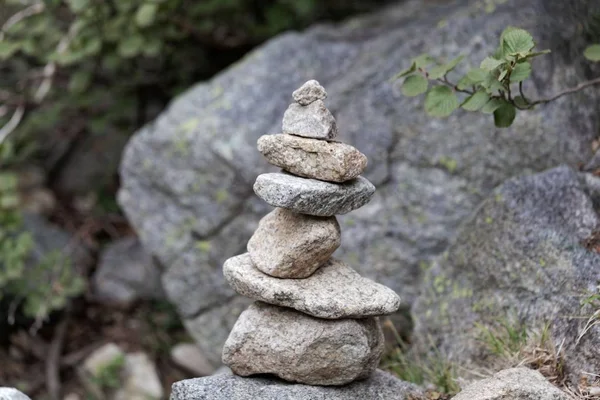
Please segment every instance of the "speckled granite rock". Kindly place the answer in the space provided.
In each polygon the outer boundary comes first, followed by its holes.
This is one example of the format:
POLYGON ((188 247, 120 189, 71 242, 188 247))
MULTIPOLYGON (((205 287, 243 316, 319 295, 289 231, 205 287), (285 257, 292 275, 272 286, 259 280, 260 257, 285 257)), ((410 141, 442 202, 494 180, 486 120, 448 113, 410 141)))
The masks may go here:
POLYGON ((342 385, 358 379, 365 379, 375 371, 384 349, 383 335, 377 318, 332 320, 318 319, 290 309, 257 302, 241 314, 223 348, 223 361, 235 374, 244 376, 269 373, 289 381, 315 385, 342 385))
POLYGON ((0 387, 0 400, 31 400, 30 398, 21 392, 14 388, 4 387, 0 387))
POLYGON ((289 134, 310 138, 326 140, 332 140, 337 137, 338 131, 335 119, 322 100, 317 100, 306 106, 295 103, 290 104, 284 115, 282 125, 282 132, 289 134))
POLYGON ((293 100, 303 106, 307 106, 317 100, 324 100, 327 96, 325 89, 315 80, 309 80, 303 84, 300 88, 296 89, 293 93, 293 100))
POLYGON ((269 275, 281 278, 305 278, 311 275, 328 260, 332 253, 340 246, 341 240, 339 223, 335 217, 316 217, 295 213, 282 208, 278 208, 262 218, 256 231, 250 239, 247 246, 251 258, 256 268, 269 275))
POLYGON ((307 279, 280 279, 269 276, 256 269, 249 255, 245 254, 227 260, 224 266, 224 275, 230 285, 239 293, 245 296, 272 304, 292 308, 315 317, 328 319, 351 318, 358 318, 390 314, 398 310, 400 306, 400 299, 396 293, 388 288, 363 277, 341 261, 332 259, 307 279))
POLYGON ((412 400, 420 398, 423 394, 421 390, 414 385, 404 382, 381 370, 377 370, 367 379, 339 387, 310 386, 301 384, 295 384, 272 378, 247 378, 226 374, 204 378, 191 379, 178 382, 173 385, 170 400, 256 400, 260 399, 287 400, 373 400, 377 399, 394 400, 412 400))
POLYGON ((348 213, 365 205, 369 202, 375 191, 375 187, 365 177, 359 177, 353 180, 342 183, 332 183, 298 177, 284 173, 267 173, 258 176, 254 185, 254 191, 259 197, 272 206, 285 208, 298 213, 319 216, 330 216, 348 213))
POLYGON ((367 165, 367 157, 351 145, 338 142, 329 142, 313 139, 303 138, 285 134, 277 134, 275 135, 265 135, 258 139, 258 149, 270 163, 296 175, 331 182, 343 182, 356 178, 363 172, 367 165))
POLYGON ((514 368, 500 371, 489 378, 478 381, 468 386, 455 396, 452 400, 551 400, 568 400, 569 398, 566 394, 554 386, 537 371, 526 368, 514 368))

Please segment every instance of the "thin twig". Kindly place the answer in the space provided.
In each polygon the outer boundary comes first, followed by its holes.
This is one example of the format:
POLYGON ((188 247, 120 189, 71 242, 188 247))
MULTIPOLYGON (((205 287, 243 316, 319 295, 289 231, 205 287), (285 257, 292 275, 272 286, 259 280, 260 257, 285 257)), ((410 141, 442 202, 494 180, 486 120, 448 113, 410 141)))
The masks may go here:
POLYGON ((9 28, 23 20, 29 17, 40 13, 44 11, 46 5, 42 2, 38 2, 18 12, 13 15, 5 22, 0 30, 0 41, 4 40, 5 33, 9 28))
POLYGON ((0 144, 2 144, 7 137, 17 128, 23 117, 25 112, 25 105, 20 105, 15 111, 12 116, 10 120, 0 129, 0 144))
POLYGON ((68 325, 70 321, 70 316, 67 309, 66 315, 58 325, 54 337, 50 345, 46 361, 46 385, 51 398, 54 400, 60 400, 60 390, 61 386, 60 379, 60 357, 63 349, 64 341, 68 325))
POLYGON ((558 93, 552 97, 545 99, 538 100, 531 103, 531 105, 544 104, 555 100, 565 95, 576 92, 585 88, 595 85, 600 84, 600 77, 589 81, 583 82, 578 85, 574 87, 570 88, 558 93))

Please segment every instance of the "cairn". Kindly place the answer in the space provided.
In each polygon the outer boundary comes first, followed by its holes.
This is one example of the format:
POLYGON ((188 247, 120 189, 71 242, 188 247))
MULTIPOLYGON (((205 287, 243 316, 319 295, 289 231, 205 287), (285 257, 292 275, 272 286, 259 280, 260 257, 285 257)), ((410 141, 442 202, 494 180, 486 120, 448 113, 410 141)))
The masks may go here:
POLYGON ((341 385, 369 377, 378 366, 384 347, 383 335, 378 317, 396 311, 401 300, 391 289, 362 277, 345 263, 330 256, 341 244, 340 227, 335 215, 348 213, 368 203, 376 188, 361 175, 367 165, 367 157, 350 145, 335 141, 338 133, 335 119, 323 102, 327 95, 323 87, 315 79, 307 82, 293 93, 294 101, 283 116, 283 134, 263 135, 258 141, 258 149, 270 163, 281 168, 283 172, 261 174, 256 181, 253 189, 259 197, 276 208, 261 220, 247 247, 248 253, 228 259, 223 266, 225 279, 239 293, 257 301, 241 314, 224 346, 223 361, 236 375, 273 374, 285 380, 312 385, 341 385))

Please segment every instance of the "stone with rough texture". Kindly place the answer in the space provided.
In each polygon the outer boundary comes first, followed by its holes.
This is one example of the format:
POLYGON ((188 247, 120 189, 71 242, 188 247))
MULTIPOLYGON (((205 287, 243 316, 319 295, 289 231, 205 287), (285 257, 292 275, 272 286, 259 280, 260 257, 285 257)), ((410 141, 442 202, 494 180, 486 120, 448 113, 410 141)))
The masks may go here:
POLYGON ((92 283, 95 295, 100 301, 128 304, 140 299, 160 299, 164 297, 161 281, 161 272, 159 267, 145 250, 137 238, 132 237, 118 240, 107 245, 100 255, 97 269, 93 277, 92 283))
POLYGON ((338 142, 328 142, 320 140, 305 138, 284 134, 275 135, 265 135, 258 139, 258 149, 270 163, 296 175, 332 182, 344 182, 355 178, 363 172, 367 165, 367 157, 351 145, 338 142))
POLYGON ((537 371, 522 367, 503 370, 486 379, 481 380, 469 385, 454 397, 453 400, 569 400, 567 395, 549 382, 537 371))
POLYGON ((353 180, 342 183, 333 183, 298 177, 284 173, 267 173, 258 176, 253 187, 255 192, 262 200, 275 207, 285 208, 294 212, 317 216, 330 216, 348 213, 365 205, 369 202, 375 191, 375 186, 365 178, 361 176, 353 180))
POLYGON ((402 381, 387 373, 377 369, 368 380, 353 382, 345 386, 337 387, 312 386, 289 383, 278 379, 262 378, 246 378, 233 375, 222 375, 203 378, 191 379, 177 382, 173 385, 170 400, 255 400, 260 399, 281 400, 416 400, 423 396, 422 391, 415 385, 402 381))
POLYGON ((583 306, 580 301, 598 290, 600 279, 600 254, 592 250, 594 233, 600 231, 600 178, 562 166, 534 175, 509 180, 495 191, 465 224, 446 254, 438 259, 428 272, 423 287, 423 293, 414 305, 413 314, 416 320, 416 340, 425 340, 427 346, 432 340, 438 352, 446 354, 466 371, 492 367, 496 361, 483 346, 476 325, 498 330, 501 322, 512 324, 522 321, 530 332, 540 331, 546 323, 550 323, 551 338, 563 349, 563 361, 571 382, 577 383, 584 372, 600 371, 600 327, 593 328, 579 338, 589 317, 598 308, 591 305, 583 306))
POLYGON ((247 247, 249 254, 256 267, 266 274, 280 278, 305 278, 311 275, 329 259, 331 255, 341 244, 341 234, 339 225, 335 217, 318 217, 295 213, 281 208, 277 208, 262 219, 256 231, 249 241, 247 247))
POLYGON ((4 387, 0 387, 0 400, 31 400, 30 398, 18 390, 14 388, 4 387))
POLYGON ((301 105, 306 106, 318 100, 323 100, 327 98, 327 94, 324 88, 320 85, 318 81, 314 80, 309 80, 300 87, 293 92, 293 100, 301 105))
POLYGON ((331 259, 311 276, 305 279, 280 279, 269 276, 256 269, 249 255, 245 254, 227 260, 223 268, 225 277, 231 286, 239 293, 245 296, 271 304, 292 308, 315 317, 328 319, 357 318, 390 314, 398 310, 400 306, 400 298, 390 289, 361 276, 351 268, 339 260, 331 259))
POLYGON ((273 374, 285 380, 312 385, 342 385, 358 379, 365 379, 376 370, 384 348, 383 335, 378 318, 331 320, 318 319, 290 309, 257 302, 241 314, 223 348, 223 362, 230 367, 235 374, 243 376, 258 374, 273 374))
MULTIPOLYGON (((540 48, 553 50, 537 61, 531 78, 524 83, 525 93, 532 98, 545 97, 600 75, 600 65, 581 58, 581 51, 588 43, 582 29, 600 5, 596 0, 508 0, 489 14, 475 8, 470 0, 442 1, 406 0, 373 14, 361 16, 344 23, 315 25, 301 33, 287 32, 265 43, 235 65, 177 97, 160 117, 134 134, 125 151, 121 168, 120 203, 144 245, 158 257, 167 270, 163 278, 167 293, 185 320, 196 321, 228 301, 232 294, 219 272, 225 260, 241 252, 260 218, 272 210, 251 191, 255 178, 270 165, 256 149, 256 140, 266 133, 280 133, 282 116, 290 102, 290 94, 308 79, 317 79, 328 91, 327 105, 336 117, 342 140, 361 150, 370 161, 363 175, 377 186, 377 193, 367 206, 339 218, 343 242, 337 254, 360 273, 397 291, 408 306, 418 294, 422 275, 435 257, 444 252, 463 220, 503 181, 513 176, 541 171, 563 163, 573 166, 587 162, 592 154, 590 143, 600 132, 599 89, 590 88, 527 112, 520 112, 511 128, 498 130, 490 115, 459 110, 444 120, 432 118, 423 111, 423 99, 406 97, 389 80, 415 56, 424 52, 446 59, 467 53, 469 58, 458 67, 456 77, 488 56, 497 47, 499 34, 510 24, 530 30, 540 48), (211 248, 200 252, 197 238, 202 238, 202 248, 211 248)), ((203 324, 189 323, 199 343, 223 341, 232 325, 217 332, 203 324)))
POLYGON ((155 365, 148 355, 142 352, 126 354, 122 373, 123 379, 123 383, 115 395, 115 400, 158 400, 163 399, 164 391, 155 365))
POLYGON ((328 140, 332 140, 336 138, 338 134, 338 130, 335 118, 327 108, 322 100, 317 100, 306 107, 296 103, 292 103, 284 113, 282 125, 282 133, 317 139, 328 140))
POLYGON ((207 376, 212 375, 215 371, 214 367, 206 358, 200 349, 195 344, 189 343, 180 343, 171 348, 171 358, 174 363, 186 370, 195 374, 195 376, 207 376))

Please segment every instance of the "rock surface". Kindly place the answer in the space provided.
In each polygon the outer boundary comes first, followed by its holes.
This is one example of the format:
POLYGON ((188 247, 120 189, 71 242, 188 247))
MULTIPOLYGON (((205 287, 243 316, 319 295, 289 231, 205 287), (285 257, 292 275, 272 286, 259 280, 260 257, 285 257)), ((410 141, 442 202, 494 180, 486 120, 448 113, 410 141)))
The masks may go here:
POLYGON ((186 370, 195 374, 195 376, 207 376, 212 375, 215 371, 214 366, 208 361, 204 355, 196 345, 191 343, 180 343, 171 348, 171 358, 174 363, 186 370))
POLYGON ((353 180, 342 183, 332 183, 298 177, 284 173, 267 173, 258 176, 253 187, 256 194, 267 203, 275 207, 285 208, 298 213, 319 216, 330 216, 348 213, 365 205, 369 202, 375 191, 375 187, 365 177, 359 177, 353 180))
POLYGON ((542 0, 497 2, 494 13, 486 13, 467 0, 449 2, 408 0, 371 15, 362 16, 341 24, 316 26, 301 33, 290 32, 273 39, 224 72, 180 95, 158 119, 135 134, 126 149, 121 167, 122 185, 118 199, 146 248, 151 249, 168 270, 163 278, 167 291, 200 344, 210 342, 213 349, 224 340, 231 325, 219 329, 220 339, 210 324, 197 324, 203 313, 218 313, 234 294, 224 284, 220 270, 225 260, 242 251, 261 217, 272 210, 251 194, 254 180, 269 164, 255 149, 260 135, 281 132, 281 117, 291 101, 289 94, 308 79, 316 79, 328 89, 327 105, 338 119, 340 138, 363 152, 370 160, 364 176, 377 186, 377 193, 367 206, 339 219, 343 228, 342 245, 336 254, 362 274, 397 291, 408 305, 414 301, 421 277, 436 256, 444 251, 460 224, 494 188, 512 176, 541 171, 563 163, 575 166, 591 157, 590 143, 600 130, 599 91, 591 88, 528 112, 520 112, 512 128, 497 130, 489 115, 459 111, 443 121, 424 114, 422 99, 403 97, 397 85, 390 84, 389 79, 408 64, 411 58, 424 52, 447 59, 468 53, 468 64, 477 65, 497 46, 499 33, 508 25, 523 27, 532 33, 540 49, 552 49, 552 53, 541 57, 524 89, 530 97, 548 96, 600 74, 599 65, 585 61, 580 52, 586 45, 581 28, 599 5, 595 0, 542 0))
POLYGON ((265 135, 258 139, 258 149, 270 163, 299 176, 317 179, 330 182, 343 182, 356 178, 363 172, 367 165, 367 157, 355 148, 345 143, 333 142, 328 142, 321 140, 303 138, 285 134, 277 134, 275 135, 265 135))
POLYGON ((164 393, 163 388, 155 365, 148 355, 142 352, 126 354, 123 370, 123 386, 119 389, 115 395, 115 400, 162 400, 164 393))
POLYGON ((246 378, 233 375, 223 375, 180 381, 173 385, 170 400, 245 400, 266 399, 289 400, 359 400, 374 399, 397 400, 411 400, 420 398, 423 394, 416 386, 402 381, 383 371, 377 370, 366 380, 354 382, 346 386, 336 387, 311 386, 300 384, 293 384, 278 379, 260 378, 246 378))
POLYGON ((537 371, 525 368, 515 368, 500 371, 490 378, 480 380, 468 386, 455 396, 452 400, 552 400, 568 400, 567 395, 549 382, 537 371))
POLYGON ((21 392, 14 388, 4 387, 0 387, 0 400, 31 400, 30 398, 21 392))
POLYGON ((317 100, 306 106, 295 103, 292 103, 284 113, 282 125, 282 132, 285 134, 290 134, 310 138, 326 140, 332 140, 336 138, 338 134, 337 125, 335 119, 322 100, 317 100))
POLYGON ((101 253, 98 266, 92 281, 95 295, 102 301, 128 304, 140 299, 165 298, 161 282, 161 272, 159 267, 141 245, 136 237, 122 239, 109 244, 101 253))
POLYGON ((289 381, 313 385, 342 385, 357 379, 367 378, 377 367, 384 348, 383 337, 378 318, 350 319, 332 321, 314 318, 293 310, 257 302, 241 314, 223 348, 223 362, 230 367, 235 374, 243 376, 268 373, 289 381))
POLYGON ((303 106, 306 106, 318 100, 323 100, 327 98, 327 94, 324 88, 315 80, 309 80, 300 87, 293 92, 293 100, 303 106))
POLYGON ((315 317, 328 319, 357 318, 390 314, 398 310, 400 306, 400 298, 390 289, 382 285, 362 277, 354 270, 339 260, 331 259, 311 276, 305 279, 280 279, 269 276, 256 269, 249 255, 244 254, 228 260, 223 267, 225 277, 230 285, 239 293, 245 296, 271 304, 292 308, 315 317))
POLYGON ((111 365, 120 361, 120 359, 124 359, 125 355, 124 351, 115 343, 108 343, 93 351, 84 361, 83 364, 83 368, 91 377, 98 377, 104 369, 111 365))
POLYGON ((259 270, 269 275, 281 278, 305 278, 311 275, 329 259, 331 255, 341 244, 341 235, 339 225, 335 217, 317 217, 295 213, 282 208, 278 208, 262 218, 256 231, 249 241, 247 247, 254 264, 259 270))
POLYGON ((583 372, 600 371, 600 327, 593 328, 579 338, 587 321, 597 307, 590 305, 582 307, 581 301, 599 290, 600 274, 600 254, 585 247, 587 242, 600 228, 600 177, 576 172, 563 166, 535 175, 509 180, 494 192, 463 227, 446 254, 438 259, 427 275, 424 285, 424 293, 415 304, 413 311, 416 321, 415 339, 427 338, 432 340, 437 350, 469 369, 469 363, 475 368, 488 367, 494 360, 489 351, 482 347, 481 329, 475 329, 476 324, 494 329, 502 329, 498 324, 523 322, 530 332, 540 331, 547 322, 551 323, 551 335, 557 345, 563 349, 565 369, 573 382, 577 382, 583 372))

